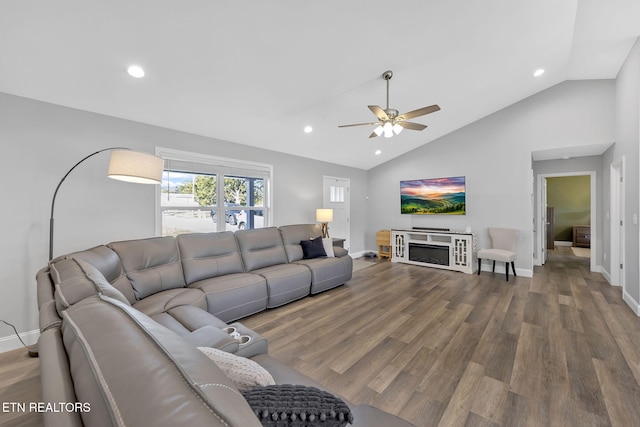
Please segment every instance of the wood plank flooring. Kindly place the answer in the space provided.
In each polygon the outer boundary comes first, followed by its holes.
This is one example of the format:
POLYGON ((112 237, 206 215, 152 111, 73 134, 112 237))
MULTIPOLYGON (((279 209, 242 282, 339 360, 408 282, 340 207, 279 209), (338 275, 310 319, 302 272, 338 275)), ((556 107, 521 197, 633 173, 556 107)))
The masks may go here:
POLYGON ((16 406, 11 405, 11 403, 24 403, 28 406, 28 402, 41 402, 39 358, 30 358, 26 349, 20 349, 0 354, 0 406, 0 426, 7 427, 13 427, 24 426, 35 427, 44 426, 41 413, 15 410, 16 406), (4 408, 5 404, 10 406, 4 408))
POLYGON ((548 265, 536 268, 533 278, 516 277, 505 283, 504 275, 484 272, 479 276, 380 261, 363 270, 357 271, 349 285, 244 319, 243 323, 269 338, 270 354, 292 366, 355 403, 372 404, 420 426, 640 426, 640 320, 621 299, 621 289, 610 286, 600 274, 589 272, 589 259, 574 257, 567 247, 551 251, 548 265))
MULTIPOLYGON (((356 273, 349 285, 241 320, 268 338, 271 355, 291 365, 355 403, 370 403, 421 426, 640 426, 640 320, 622 300, 620 289, 609 286, 601 275, 589 272, 589 259, 573 257, 567 247, 551 251, 549 263, 535 271, 534 278, 516 277, 505 283, 503 275, 484 272, 479 276, 380 261, 356 273)), ((0 354, 0 402, 28 402, 40 400, 39 359, 30 359, 24 349, 0 354)), ((44 422, 39 414, 0 413, 0 426, 41 426, 44 422)))

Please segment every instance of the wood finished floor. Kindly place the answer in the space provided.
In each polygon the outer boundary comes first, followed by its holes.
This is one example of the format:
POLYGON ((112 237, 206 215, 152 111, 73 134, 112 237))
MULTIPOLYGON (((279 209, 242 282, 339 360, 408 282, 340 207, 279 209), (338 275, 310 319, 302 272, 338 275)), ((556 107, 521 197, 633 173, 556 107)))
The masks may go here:
POLYGON ((4 411, 4 405, 13 402, 20 403, 37 402, 41 401, 39 359, 29 357, 26 349, 20 349, 0 354, 0 406, 0 426, 7 427, 16 427, 20 426, 39 427, 44 425, 42 415, 36 412, 30 412, 22 413, 18 411, 4 411))
POLYGON ((551 252, 549 263, 543 267, 537 267, 533 278, 516 277, 505 283, 504 275, 485 272, 478 276, 381 261, 355 273, 349 285, 244 319, 243 323, 268 337, 271 355, 287 363, 355 403, 368 403, 395 414, 419 426, 640 426, 640 320, 622 300, 620 289, 610 286, 600 274, 589 272, 589 259, 574 257, 567 247, 551 252))
MULTIPOLYGON (((354 402, 373 404, 410 421, 418 426, 640 426, 640 321, 622 300, 620 289, 609 286, 600 274, 590 273, 587 259, 573 257, 566 247, 552 252, 549 264, 536 269, 534 278, 511 278, 507 284, 503 275, 484 272, 478 276, 380 261, 371 267, 356 272, 349 285, 244 319, 244 323, 269 338, 271 355, 286 362, 354 402)), ((39 359, 29 358, 25 349, 0 354, 0 402, 28 402, 40 400, 39 359)), ((39 414, 0 413, 0 426, 41 426, 44 422, 39 414)))

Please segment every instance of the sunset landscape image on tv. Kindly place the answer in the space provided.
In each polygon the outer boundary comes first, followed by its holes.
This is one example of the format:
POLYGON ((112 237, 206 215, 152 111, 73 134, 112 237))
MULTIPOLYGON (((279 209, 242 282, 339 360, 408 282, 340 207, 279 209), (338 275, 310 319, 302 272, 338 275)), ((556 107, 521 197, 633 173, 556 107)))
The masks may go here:
POLYGON ((441 214, 466 215, 466 201, 465 176, 460 177, 454 177, 414 180, 400 181, 401 207, 401 214, 441 214))

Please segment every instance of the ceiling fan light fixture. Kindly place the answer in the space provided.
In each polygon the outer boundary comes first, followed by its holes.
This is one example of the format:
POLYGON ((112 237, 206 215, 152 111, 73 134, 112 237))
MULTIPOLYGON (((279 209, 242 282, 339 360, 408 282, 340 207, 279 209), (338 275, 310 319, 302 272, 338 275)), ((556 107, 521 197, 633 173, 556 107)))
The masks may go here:
POLYGON ((393 75, 391 70, 384 72, 382 76, 386 82, 386 108, 384 109, 377 105, 368 105, 369 110, 375 115, 378 121, 372 122, 343 125, 339 125, 338 128, 360 126, 368 126, 375 125, 373 132, 369 135, 369 139, 383 135, 386 138, 390 138, 401 133, 404 128, 420 131, 428 127, 422 124, 406 121, 411 119, 435 112, 440 110, 440 107, 436 104, 414 110, 401 114, 395 109, 389 108, 389 81, 393 75))
POLYGON ((386 138, 391 138, 393 135, 393 126, 390 122, 386 122, 383 126, 384 136, 386 138))

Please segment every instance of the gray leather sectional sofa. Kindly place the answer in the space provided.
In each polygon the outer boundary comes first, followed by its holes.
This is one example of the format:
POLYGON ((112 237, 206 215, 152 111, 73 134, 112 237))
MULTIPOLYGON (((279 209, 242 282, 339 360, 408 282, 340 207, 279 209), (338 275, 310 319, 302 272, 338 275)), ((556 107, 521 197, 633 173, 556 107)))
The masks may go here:
MULTIPOLYGON (((341 285, 351 278, 352 259, 343 248, 334 248, 336 257, 305 259, 300 242, 321 235, 318 225, 292 225, 243 231, 195 234, 117 242, 56 258, 37 274, 41 335, 39 341, 43 401, 57 406, 61 410, 44 412, 46 426, 221 426, 244 427, 260 426, 261 422, 231 379, 197 347, 212 347, 247 358, 268 371, 276 384, 300 384, 325 389, 309 378, 269 356, 266 339, 234 320, 341 285), (228 333, 232 327, 236 336, 228 333)), ((406 427, 412 424, 372 407, 347 403, 353 416, 352 426, 406 427)))

